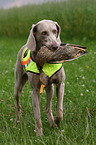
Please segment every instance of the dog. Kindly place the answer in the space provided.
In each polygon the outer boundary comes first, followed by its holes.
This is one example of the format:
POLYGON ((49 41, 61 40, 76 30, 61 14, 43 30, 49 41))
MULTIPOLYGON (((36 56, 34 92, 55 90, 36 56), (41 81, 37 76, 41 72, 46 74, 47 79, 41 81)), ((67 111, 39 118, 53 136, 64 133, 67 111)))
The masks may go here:
MULTIPOLYGON (((19 51, 17 57, 17 61, 15 67, 15 77, 14 96, 15 96, 17 109, 16 114, 16 123, 18 123, 20 119, 21 109, 20 100, 20 96, 23 88, 28 79, 29 81, 29 83, 32 89, 32 102, 34 111, 35 121, 35 128, 36 136, 38 136, 43 135, 43 131, 42 126, 40 114, 40 88, 41 84, 40 80, 40 76, 39 74, 28 71, 27 74, 24 70, 24 66, 23 68, 22 63, 21 56, 26 46, 30 50, 31 54, 32 60, 35 60, 36 54, 38 51, 42 46, 46 46, 49 48, 56 50, 61 43, 60 38, 60 31, 61 31, 60 27, 57 22, 56 22, 49 20, 43 20, 34 25, 33 23, 27 42, 19 51)), ((65 75, 63 67, 59 67, 61 68, 53 74, 49 79, 49 83, 45 88, 47 96, 47 103, 46 110, 48 118, 50 123, 50 127, 53 127, 54 123, 58 128, 60 125, 61 120, 62 122, 63 116, 63 106, 64 88, 65 84, 64 83, 65 79, 65 75), (51 106, 52 102, 52 98, 54 93, 54 85, 52 84, 56 84, 57 105, 57 109, 56 118, 54 119, 52 112, 51 106)))

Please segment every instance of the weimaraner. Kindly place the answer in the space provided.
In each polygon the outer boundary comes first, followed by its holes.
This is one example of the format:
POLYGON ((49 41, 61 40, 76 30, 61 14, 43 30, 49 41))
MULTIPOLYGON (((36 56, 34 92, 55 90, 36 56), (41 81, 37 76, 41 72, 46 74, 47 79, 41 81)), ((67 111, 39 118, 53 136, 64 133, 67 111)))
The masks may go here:
MULTIPOLYGON (((31 50, 31 55, 33 60, 34 60, 36 53, 42 46, 47 46, 48 48, 57 49, 61 42, 60 39, 60 27, 57 23, 50 20, 43 20, 34 25, 33 23, 30 33, 29 37, 26 44, 21 48, 18 54, 15 69, 15 78, 14 95, 16 99, 17 106, 16 117, 16 121, 18 124, 20 117, 21 111, 20 98, 21 92, 27 80, 29 80, 29 83, 32 89, 32 102, 34 111, 35 121, 35 127, 36 135, 38 136, 43 134, 41 119, 40 112, 40 88, 41 84, 40 79, 40 75, 30 72, 28 72, 26 73, 23 68, 21 62, 21 56, 24 49, 26 47, 31 50)), ((63 67, 60 67, 62 68, 49 78, 49 83, 45 88, 47 96, 47 105, 46 110, 48 118, 50 123, 50 127, 52 127, 55 123, 59 128, 60 124, 60 123, 63 118, 63 106, 64 88, 65 84, 64 86, 65 75, 63 67), (54 88, 53 83, 56 84, 57 105, 57 112, 55 120, 53 116, 51 107, 53 94, 54 92, 54 88)))

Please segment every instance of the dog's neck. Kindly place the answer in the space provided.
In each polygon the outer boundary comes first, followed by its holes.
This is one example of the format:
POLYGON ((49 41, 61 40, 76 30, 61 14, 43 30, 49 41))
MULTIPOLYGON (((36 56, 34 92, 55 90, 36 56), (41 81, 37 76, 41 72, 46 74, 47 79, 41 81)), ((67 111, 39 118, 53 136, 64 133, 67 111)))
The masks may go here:
POLYGON ((31 51, 31 58, 35 63, 36 59, 36 55, 37 55, 36 51, 31 51))

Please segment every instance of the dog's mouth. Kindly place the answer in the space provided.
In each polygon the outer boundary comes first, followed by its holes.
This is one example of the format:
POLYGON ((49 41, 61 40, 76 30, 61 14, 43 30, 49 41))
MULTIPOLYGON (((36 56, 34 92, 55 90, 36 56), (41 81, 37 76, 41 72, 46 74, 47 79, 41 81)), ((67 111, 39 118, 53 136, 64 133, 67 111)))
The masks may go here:
POLYGON ((48 46, 44 44, 41 46, 45 46, 45 49, 47 46, 48 49, 52 51, 56 51, 59 47, 61 45, 55 45, 53 44, 48 46))

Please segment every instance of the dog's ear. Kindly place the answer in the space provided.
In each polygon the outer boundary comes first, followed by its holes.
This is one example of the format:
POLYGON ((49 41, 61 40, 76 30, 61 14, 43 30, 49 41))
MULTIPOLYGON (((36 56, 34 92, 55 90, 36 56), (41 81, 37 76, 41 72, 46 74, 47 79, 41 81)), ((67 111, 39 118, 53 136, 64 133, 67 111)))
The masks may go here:
POLYGON ((31 28, 30 32, 27 42, 27 46, 30 50, 31 48, 31 51, 34 51, 36 48, 36 41, 34 36, 34 32, 35 34, 37 30, 36 25, 33 24, 32 26, 32 30, 31 28))
POLYGON ((61 29, 57 22, 55 22, 57 29, 57 38, 60 42, 60 35, 61 29))

